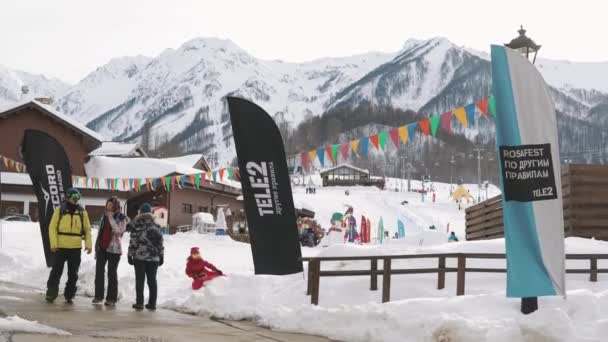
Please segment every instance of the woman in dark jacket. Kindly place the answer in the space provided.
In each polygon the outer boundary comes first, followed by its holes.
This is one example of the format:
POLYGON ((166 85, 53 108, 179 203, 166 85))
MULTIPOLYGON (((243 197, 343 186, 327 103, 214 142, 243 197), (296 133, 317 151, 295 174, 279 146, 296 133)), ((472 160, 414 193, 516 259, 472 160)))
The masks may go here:
POLYGON ((100 226, 95 245, 96 268, 95 279, 95 295, 92 304, 97 305, 102 303, 104 296, 104 287, 106 262, 108 265, 108 287, 105 305, 110 306, 114 306, 117 300, 118 287, 117 274, 117 270, 120 260, 122 252, 121 240, 126 228, 128 219, 121 211, 120 201, 116 197, 112 197, 106 201, 105 213, 101 220, 100 226))
POLYGON ((163 237, 160 227, 155 221, 151 206, 146 203, 141 206, 138 216, 134 220, 129 223, 130 239, 128 254, 128 262, 135 267, 136 285, 136 302, 133 306, 134 309, 141 310, 144 308, 144 282, 147 281, 149 292, 149 300, 145 307, 150 310, 156 310, 157 292, 157 286, 156 275, 158 267, 163 265, 164 259, 164 254, 163 237))

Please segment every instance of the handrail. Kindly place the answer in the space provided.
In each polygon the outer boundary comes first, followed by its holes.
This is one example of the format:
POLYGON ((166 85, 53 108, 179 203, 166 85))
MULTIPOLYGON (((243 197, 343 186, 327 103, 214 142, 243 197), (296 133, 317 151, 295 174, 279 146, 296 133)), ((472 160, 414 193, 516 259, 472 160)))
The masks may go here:
MULTIPOLYGON (((420 274, 437 273, 438 277, 437 288, 441 289, 445 288, 445 274, 457 272, 457 297, 465 294, 465 276, 467 272, 476 273, 506 273, 507 269, 501 268, 479 267, 466 267, 466 259, 505 259, 506 255, 502 253, 431 253, 429 254, 385 255, 326 257, 304 257, 300 259, 304 262, 308 262, 308 276, 307 295, 311 295, 311 303, 317 306, 319 298, 320 277, 365 276, 370 276, 370 290, 377 290, 377 276, 382 275, 382 303, 390 301, 390 290, 391 274, 420 274), (321 271, 321 261, 366 261, 370 261, 370 268, 361 270, 327 270, 321 271), (438 258, 438 268, 418 268, 392 269, 392 260, 421 259, 429 259, 438 258), (457 267, 446 267, 446 261, 449 257, 457 259, 457 267), (383 269, 378 269, 378 260, 383 260, 383 269)), ((565 269, 567 274, 590 274, 590 282, 596 282, 598 273, 608 273, 608 269, 598 269, 597 260, 608 260, 608 254, 593 253, 589 254, 566 254, 565 259, 570 260, 590 260, 589 269, 565 269)))

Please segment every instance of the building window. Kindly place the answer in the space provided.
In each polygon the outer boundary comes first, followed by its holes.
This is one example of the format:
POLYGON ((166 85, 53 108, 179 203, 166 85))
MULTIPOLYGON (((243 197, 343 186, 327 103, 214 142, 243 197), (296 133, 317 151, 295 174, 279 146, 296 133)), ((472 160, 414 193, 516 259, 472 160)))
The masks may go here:
POLYGON ((206 212, 204 213, 208 212, 208 207, 206 207, 200 206, 199 208, 199 212, 206 212))
POLYGON ((183 203, 182 206, 182 211, 183 213, 187 213, 191 214, 192 212, 192 204, 183 203))
POLYGON ((161 212, 160 214, 160 218, 163 219, 165 218, 165 216, 164 212, 161 212))

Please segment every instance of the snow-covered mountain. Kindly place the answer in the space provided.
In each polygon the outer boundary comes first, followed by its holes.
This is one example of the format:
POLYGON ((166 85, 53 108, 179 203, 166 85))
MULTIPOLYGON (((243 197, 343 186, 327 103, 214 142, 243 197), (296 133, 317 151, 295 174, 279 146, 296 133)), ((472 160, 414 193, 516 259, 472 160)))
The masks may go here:
MULTIPOLYGON (((225 96, 234 95, 251 99, 267 110, 281 126, 293 129, 309 118, 339 109, 354 108, 372 103, 373 107, 389 107, 414 110, 425 115, 438 114, 487 96, 491 93, 491 70, 488 54, 458 46, 443 37, 426 40, 409 39, 397 53, 373 53, 343 58, 322 59, 304 63, 258 60, 230 41, 210 38, 199 38, 187 42, 176 49, 168 49, 154 58, 141 56, 117 58, 98 68, 77 84, 67 89, 57 86, 46 92, 59 94, 56 104, 59 110, 80 120, 108 138, 123 141, 140 141, 145 130, 152 148, 166 141, 179 144, 184 151, 218 155, 217 164, 225 164, 235 157, 225 96)), ((593 146, 608 124, 608 63, 579 63, 539 59, 537 66, 550 85, 561 117, 565 141, 576 149, 593 146), (586 146, 577 146, 582 136, 586 146)), ((492 130, 460 129, 470 140, 490 141, 493 137, 492 130)), ((0 70, 0 99, 15 100, 15 95, 4 95, 2 85, 15 79, 0 70)), ((327 135, 319 144, 336 142, 327 135)))
POLYGON ((48 78, 43 75, 29 73, 17 70, 12 70, 0 64, 0 109, 20 101, 22 98, 21 90, 22 86, 27 85, 29 89, 28 97, 52 97, 55 99, 64 94, 69 87, 69 84, 54 78, 48 78))

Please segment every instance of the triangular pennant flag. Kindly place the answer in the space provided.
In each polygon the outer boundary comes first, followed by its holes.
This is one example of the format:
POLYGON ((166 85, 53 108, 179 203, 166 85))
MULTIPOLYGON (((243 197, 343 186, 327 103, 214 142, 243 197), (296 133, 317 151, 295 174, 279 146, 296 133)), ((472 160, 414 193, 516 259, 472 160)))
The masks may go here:
POLYGON ((452 112, 446 112, 442 114, 441 115, 441 125, 445 131, 446 131, 449 135, 452 130, 452 112))
POLYGON ((332 163, 333 164, 335 164, 335 159, 333 158, 332 147, 333 146, 327 146, 326 148, 325 146, 325 151, 327 155, 327 156, 332 163))
POLYGON ((301 164, 304 172, 308 172, 308 168, 309 154, 306 152, 302 152, 301 155, 301 164))
POLYGON ((488 98, 488 103, 489 111, 492 116, 496 117, 496 112, 495 101, 494 96, 492 96, 488 98))
POLYGON ((433 137, 435 137, 437 132, 437 129, 441 120, 441 117, 438 115, 434 115, 429 118, 431 127, 431 132, 433 137))
POLYGON ((371 141, 373 146, 378 150, 380 149, 379 144, 379 139, 378 134, 375 134, 369 137, 370 142, 371 141))
POLYGON ((217 171, 213 171, 212 173, 212 177, 214 182, 217 183, 217 171))
POLYGON ((219 175, 220 181, 223 181, 224 173, 225 173, 225 169, 223 168, 222 167, 219 171, 219 175))
POLYGON ((430 134, 430 122, 429 118, 425 118, 425 119, 419 121, 419 125, 423 133, 427 136, 431 135, 430 134))
POLYGON ((130 180, 129 178, 129 189, 132 190, 130 189, 135 189, 135 179, 131 178, 130 180))
POLYGON ((240 178, 238 166, 237 168, 234 168, 234 180, 236 181, 240 181, 240 178))
POLYGON ((106 179, 106 185, 108 190, 112 189, 111 188, 111 184, 112 184, 110 179, 106 179))
POLYGON ((325 152, 324 148, 321 148, 317 149, 317 157, 319 160, 321 168, 322 167, 324 167, 325 157, 325 152))
POLYGON ((152 188, 155 192, 156 188, 157 190, 159 178, 152 178, 152 188))
POLYGON ((367 157, 368 153, 369 138, 367 137, 365 137, 360 139, 359 148, 361 152, 364 157, 367 157))
POLYGON ((171 189, 172 177, 170 176, 166 176, 165 179, 164 185, 167 191, 170 191, 171 189))
POLYGON ((192 174, 188 176, 189 178, 189 180, 193 187, 195 187, 195 183, 196 183, 195 179, 195 175, 193 174, 192 174))
POLYGON ((407 125, 408 131, 408 139, 410 140, 414 138, 418 124, 419 123, 412 123, 407 125))
POLYGON ((475 103, 465 106, 465 110, 467 118, 467 120, 470 126, 474 126, 475 124, 475 103))
POLYGON ((75 184, 76 182, 76 177, 74 176, 72 176, 72 183, 75 184))
POLYGON ((468 125, 467 119, 467 115, 465 110, 464 107, 461 107, 454 110, 454 114, 458 120, 463 126, 467 127, 468 125))
POLYGON ((183 189, 185 186, 186 176, 180 176, 180 179, 178 184, 180 185, 180 189, 183 189))
POLYGON ((133 179, 133 190, 135 191, 139 191, 140 187, 140 183, 138 178, 134 178, 136 179, 133 179))
POLYGON ((210 182, 212 179, 212 173, 213 172, 209 171, 205 174, 203 175, 205 176, 204 179, 210 182))
POLYGON ((120 179, 119 178, 115 178, 117 179, 114 179, 114 188, 112 189, 117 190, 119 187, 119 183, 120 179))
MULTIPOLYGON (((175 186, 176 184, 179 189, 182 189, 181 183, 182 177, 181 175, 177 175, 179 176, 175 176, 175 186)), ((174 188, 175 190, 175 187, 174 188)))
POLYGON ((388 131, 383 131, 378 134, 378 136, 379 144, 381 149, 384 151, 386 150, 386 143, 388 136, 388 131))
POLYGON ((488 100, 486 97, 485 99, 479 100, 476 105, 484 116, 487 116, 488 110, 488 100))
POLYGON ((201 176, 203 175, 199 174, 196 174, 195 177, 195 185, 198 190, 200 188, 201 176))
POLYGON ((398 129, 399 136, 401 139, 402 144, 406 144, 408 140, 408 126, 406 125, 402 126, 401 125, 398 129))
POLYGON ((313 150, 308 152, 310 158, 309 159, 312 164, 314 164, 315 159, 317 155, 317 151, 315 150, 313 150))
POLYGON ((339 144, 335 144, 331 146, 332 154, 332 155, 334 163, 337 164, 338 158, 338 150, 340 146, 339 144))
POLYGON ((8 159, 6 157, 2 157, 3 163, 5 168, 8 168, 8 159))
POLYGON ((178 176, 173 176, 169 179, 171 179, 171 189, 175 190, 176 178, 178 176))
POLYGON ((395 148, 399 148, 399 133, 398 129, 391 129, 389 132, 392 141, 393 141, 395 148))
POLYGON ((345 143, 340 146, 341 155, 343 160, 343 161, 347 161, 349 156, 349 143, 345 143))
POLYGON ((361 141, 357 139, 350 142, 351 148, 354 153, 358 156, 359 156, 358 153, 360 142, 361 141))
POLYGON ((228 179, 233 180, 234 180, 234 170, 232 167, 227 169, 228 173, 228 179))

